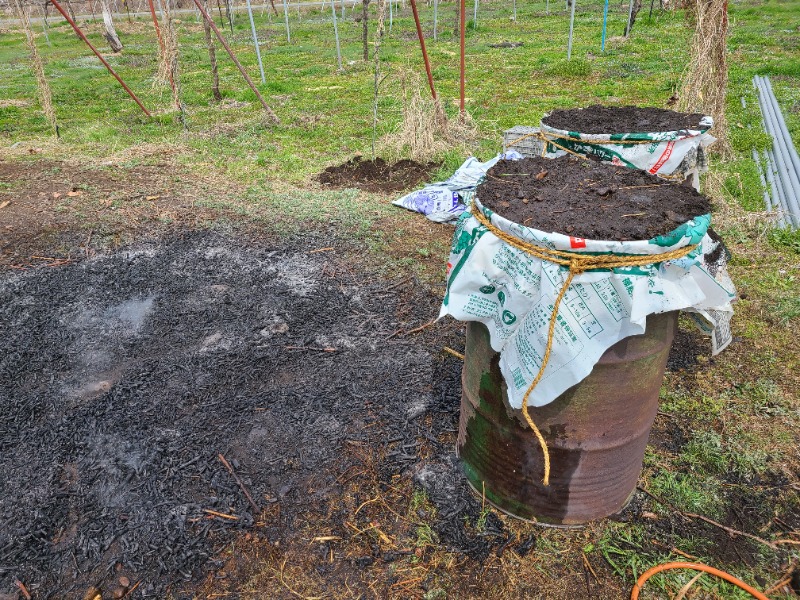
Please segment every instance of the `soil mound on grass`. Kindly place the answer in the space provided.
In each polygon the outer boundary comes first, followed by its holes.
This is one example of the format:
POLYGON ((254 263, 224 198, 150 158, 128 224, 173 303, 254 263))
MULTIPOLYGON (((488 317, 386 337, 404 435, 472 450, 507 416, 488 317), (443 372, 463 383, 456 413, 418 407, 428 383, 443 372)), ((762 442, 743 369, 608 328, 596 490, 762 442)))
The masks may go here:
POLYGON ((675 131, 686 129, 699 129, 700 120, 706 115, 698 113, 682 113, 666 109, 630 106, 612 107, 595 105, 580 109, 554 110, 541 121, 546 125, 558 129, 590 134, 598 134, 675 131))
POLYGON ((694 217, 711 211, 710 201, 690 187, 672 184, 642 171, 564 155, 558 159, 528 158, 517 161, 500 161, 487 173, 487 177, 477 190, 477 196, 483 205, 512 221, 547 232, 557 232, 590 239, 624 241, 649 239, 669 232, 694 217))
POLYGON ((324 185, 336 188, 356 188, 371 192, 379 192, 394 193, 412 188, 429 181, 432 173, 440 165, 436 163, 423 164, 412 160, 404 159, 392 164, 381 158, 366 160, 358 156, 340 165, 326 168, 323 172, 317 175, 317 180, 324 185))

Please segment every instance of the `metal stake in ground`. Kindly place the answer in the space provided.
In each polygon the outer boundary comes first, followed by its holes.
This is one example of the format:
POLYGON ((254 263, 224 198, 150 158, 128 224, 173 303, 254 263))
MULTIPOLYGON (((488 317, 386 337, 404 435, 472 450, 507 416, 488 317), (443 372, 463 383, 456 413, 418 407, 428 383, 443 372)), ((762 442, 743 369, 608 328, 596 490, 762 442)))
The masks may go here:
POLYGON ((153 0, 148 0, 149 8, 154 25, 162 55, 165 51, 165 47, 157 17, 153 0))
POLYGON ((570 24, 568 42, 567 57, 570 61, 571 56, 573 37, 574 24, 575 8, 577 0, 571 0, 571 7, 570 24))
POLYGON ((63 8, 57 0, 50 0, 54 6, 62 15, 72 27, 78 36, 86 43, 107 69, 117 80, 124 89, 148 117, 152 116, 135 94, 130 89, 91 43, 82 31, 63 8))
POLYGON ((279 124, 280 120, 277 116, 267 104, 253 82, 236 57, 225 39, 205 9, 198 0, 193 0, 205 20, 214 32, 217 38, 241 73, 251 89, 256 95, 265 111, 269 117, 274 123, 279 124))
POLYGON ((459 28, 460 32, 460 115, 463 120, 465 114, 465 23, 465 0, 459 0, 460 20, 459 28))
POLYGON ((284 15, 285 27, 286 29, 287 43, 291 43, 290 31, 288 13, 288 5, 287 0, 283 0, 284 15))
POLYGON ((262 84, 266 84, 266 82, 260 50, 255 26, 253 17, 251 4, 250 0, 246 0, 247 11, 248 13, 255 50, 259 66, 262 84))
POLYGON ((372 135, 372 154, 373 162, 375 159, 375 144, 378 115, 378 97, 380 81, 380 49, 385 30, 384 26, 386 10, 386 0, 378 0, 377 28, 375 33, 374 44, 374 68, 373 91, 373 112, 372 135))
POLYGON ((609 0, 605 0, 604 5, 603 19, 601 39, 601 52, 604 52, 606 36, 607 20, 609 4, 609 0))
POLYGON ((343 71, 342 59, 340 45, 336 12, 335 1, 331 0, 331 4, 335 37, 337 56, 338 67, 339 71, 343 71))

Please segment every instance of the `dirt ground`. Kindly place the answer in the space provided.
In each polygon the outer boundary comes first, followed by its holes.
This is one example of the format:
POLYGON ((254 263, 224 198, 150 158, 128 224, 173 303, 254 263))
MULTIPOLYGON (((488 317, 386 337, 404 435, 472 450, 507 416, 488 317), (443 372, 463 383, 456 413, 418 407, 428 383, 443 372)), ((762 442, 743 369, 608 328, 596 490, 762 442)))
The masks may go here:
POLYGON ((411 189, 430 181, 430 175, 438 167, 438 163, 422 164, 412 160, 405 159, 394 163, 390 163, 381 158, 366 160, 361 157, 356 157, 340 165, 328 167, 317 176, 317 180, 325 186, 334 188, 353 187, 367 191, 392 193, 411 189))
MULTIPOLYGON (((310 232, 302 238, 278 239, 252 227, 209 229, 207 223, 233 215, 192 205, 209 192, 204 182, 168 164, 129 167, 59 163, 35 158, 0 165, 0 330, 6 351, 0 361, 0 393, 7 407, 0 415, 0 512, 0 596, 23 598, 17 580, 36 598, 80 598, 91 592, 134 598, 438 598, 451 597, 625 598, 630 593, 610 564, 580 551, 600 532, 600 523, 576 532, 545 531, 491 511, 469 490, 455 457, 461 362, 442 348, 462 349, 462 326, 455 322, 426 326, 438 309, 438 292, 408 275, 385 281, 352 259, 354 252, 331 231, 310 232), (533 550, 561 543, 558 560, 544 560, 533 550)), ((751 539, 733 538, 717 527, 689 522, 677 514, 654 515, 647 494, 638 491, 629 507, 614 520, 646 528, 651 541, 639 550, 645 555, 666 551, 676 530, 713 539, 712 556, 721 564, 751 564, 760 549, 751 539)), ((732 481, 724 501, 729 525, 757 534, 770 525, 773 505, 790 483, 772 476, 756 481, 732 481)), ((688 386, 707 349, 700 335, 682 332, 669 363, 673 383, 688 386)), ((681 415, 659 414, 650 440, 656 451, 679 452, 692 435, 681 415)), ((781 514, 788 527, 800 528, 800 514, 781 514)))

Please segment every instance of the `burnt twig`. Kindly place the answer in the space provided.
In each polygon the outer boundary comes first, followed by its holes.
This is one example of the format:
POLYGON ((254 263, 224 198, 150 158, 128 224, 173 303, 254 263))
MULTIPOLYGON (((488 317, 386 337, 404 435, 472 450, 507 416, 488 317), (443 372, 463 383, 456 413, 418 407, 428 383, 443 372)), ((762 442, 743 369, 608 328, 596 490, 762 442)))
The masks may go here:
POLYGON ((436 319, 433 319, 427 323, 423 325, 406 332, 406 336, 414 334, 419 332, 433 325, 436 321, 436 319))
POLYGON ((246 497, 255 512, 254 517, 260 512, 260 509, 239 477, 235 472, 230 464, 221 453, 217 456, 233 477, 246 497))

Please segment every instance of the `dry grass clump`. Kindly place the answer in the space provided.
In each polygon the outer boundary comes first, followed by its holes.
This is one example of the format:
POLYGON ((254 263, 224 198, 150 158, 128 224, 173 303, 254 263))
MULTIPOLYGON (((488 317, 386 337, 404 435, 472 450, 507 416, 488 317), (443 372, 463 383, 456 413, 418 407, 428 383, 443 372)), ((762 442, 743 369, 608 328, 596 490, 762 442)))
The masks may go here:
POLYGON ((163 0, 163 22, 159 32, 160 40, 160 52, 158 69, 153 86, 169 84, 171 90, 174 107, 180 112, 181 122, 185 125, 185 110, 180 97, 180 83, 178 65, 179 52, 178 47, 178 39, 173 18, 171 13, 170 0, 163 0))
POLYGON ((727 123, 725 117, 725 105, 728 76, 726 57, 726 38, 728 29, 727 0, 692 0, 688 6, 695 23, 695 32, 692 40, 690 60, 685 71, 679 94, 678 109, 686 111, 698 111, 711 115, 714 119, 713 133, 719 140, 711 149, 723 155, 730 154, 730 145, 727 139, 727 123))
POLYGON ((34 33, 33 33, 28 15, 18 0, 15 0, 15 7, 17 15, 21 22, 26 35, 26 41, 31 57, 31 65, 34 71, 41 105, 43 112, 57 137, 59 136, 59 131, 55 113, 53 108, 51 91, 44 72, 42 61, 36 46, 34 33))
POLYGON ((178 45, 177 38, 171 13, 169 0, 163 3, 163 17, 161 31, 162 44, 155 83, 163 85, 172 84, 174 75, 177 73, 178 45))
POLYGON ((383 137, 381 144, 383 153, 389 158, 410 158, 419 162, 428 162, 453 149, 465 148, 477 138, 477 129, 471 117, 467 112, 454 119, 448 119, 439 100, 435 101, 428 97, 422 95, 420 82, 416 80, 412 93, 408 94, 404 86, 403 118, 397 130, 383 137))

